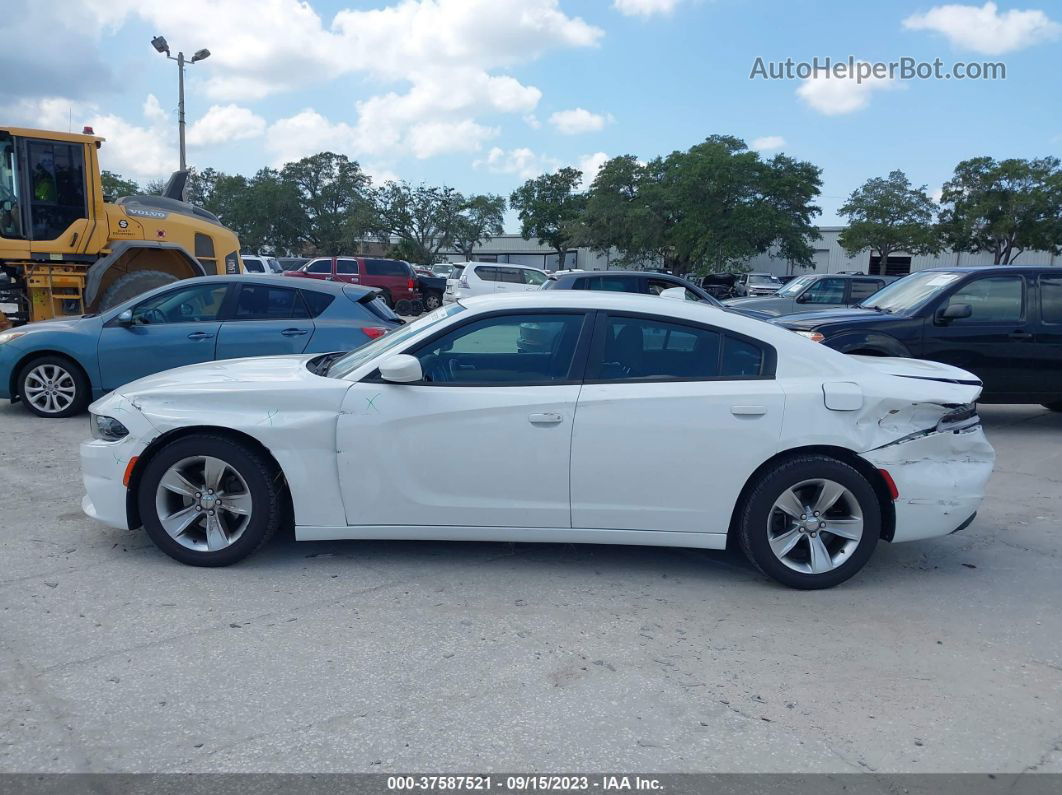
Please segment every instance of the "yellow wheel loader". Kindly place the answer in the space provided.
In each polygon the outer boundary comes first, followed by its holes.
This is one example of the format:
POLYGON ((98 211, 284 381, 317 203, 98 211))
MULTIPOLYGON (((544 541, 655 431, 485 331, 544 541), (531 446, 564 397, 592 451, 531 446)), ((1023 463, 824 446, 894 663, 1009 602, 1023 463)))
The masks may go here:
POLYGON ((104 140, 87 128, 82 135, 0 126, 0 308, 14 324, 104 310, 145 291, 187 277, 241 272, 238 238, 212 214, 182 200, 187 171, 175 172, 161 196, 141 195, 118 198, 104 197, 97 154, 104 140))

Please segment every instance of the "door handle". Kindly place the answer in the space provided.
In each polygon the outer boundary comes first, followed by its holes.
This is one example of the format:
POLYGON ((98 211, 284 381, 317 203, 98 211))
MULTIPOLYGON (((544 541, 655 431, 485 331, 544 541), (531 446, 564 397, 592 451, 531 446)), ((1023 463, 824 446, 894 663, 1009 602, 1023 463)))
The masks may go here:
POLYGON ((1019 330, 1011 332, 1009 336, 1010 339, 1017 340, 1028 340, 1032 339, 1034 335, 1031 333, 1019 330))
POLYGON ((759 416, 767 413, 767 407, 762 405, 732 405, 730 408, 731 413, 736 416, 759 416))
POLYGON ((532 413, 529 417, 529 421, 533 424, 556 424, 562 422, 563 418, 560 413, 552 412, 547 412, 543 413, 532 413))
POLYGON ((216 335, 208 333, 199 331, 201 332, 195 332, 188 334, 188 340, 203 340, 212 338, 216 335))
POLYGON ((289 328, 282 331, 281 334, 285 336, 299 336, 307 334, 309 330, 294 328, 289 328))

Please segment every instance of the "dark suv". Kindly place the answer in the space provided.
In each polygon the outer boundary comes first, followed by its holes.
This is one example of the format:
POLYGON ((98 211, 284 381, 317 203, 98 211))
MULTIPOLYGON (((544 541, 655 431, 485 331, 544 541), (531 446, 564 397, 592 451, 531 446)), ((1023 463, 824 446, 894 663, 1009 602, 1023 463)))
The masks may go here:
POLYGON ((1062 411, 1062 267, 1008 265, 933 269, 913 273, 883 288, 856 308, 792 315, 773 322, 844 353, 922 358, 952 364, 976 374, 984 383, 982 401, 1001 403, 1041 403, 1055 411, 1062 411))
POLYGON ((359 257, 324 257, 312 259, 297 270, 284 271, 285 276, 313 278, 357 284, 381 290, 385 301, 393 309, 401 302, 419 300, 415 274, 411 265, 405 261, 392 259, 359 257))

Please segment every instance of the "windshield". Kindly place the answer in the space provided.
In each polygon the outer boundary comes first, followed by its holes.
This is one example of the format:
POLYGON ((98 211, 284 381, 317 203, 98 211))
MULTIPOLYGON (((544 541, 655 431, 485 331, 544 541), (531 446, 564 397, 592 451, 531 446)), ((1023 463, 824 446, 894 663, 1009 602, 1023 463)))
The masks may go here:
POLYGON ((899 312, 906 313, 915 310, 961 277, 961 274, 944 272, 925 271, 907 276, 883 288, 862 303, 860 307, 890 312, 899 312))
POLYGON ((747 281, 752 284, 766 284, 770 285, 777 284, 778 280, 773 275, 765 274, 750 274, 747 281))
POLYGON ((343 378, 370 360, 399 346, 412 337, 465 309, 462 305, 454 303, 438 309, 406 325, 354 350, 338 359, 330 366, 326 374, 329 378, 343 378))
POLYGON ((782 287, 776 294, 778 297, 794 297, 798 294, 815 279, 815 275, 804 275, 792 280, 782 287))

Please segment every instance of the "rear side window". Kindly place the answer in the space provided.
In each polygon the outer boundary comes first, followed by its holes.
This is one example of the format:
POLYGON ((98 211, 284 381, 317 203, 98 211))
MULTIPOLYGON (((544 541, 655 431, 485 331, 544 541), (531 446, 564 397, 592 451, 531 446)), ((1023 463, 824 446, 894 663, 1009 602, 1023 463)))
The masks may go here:
POLYGON ((301 290, 302 298, 306 306, 310 317, 314 318, 320 315, 331 304, 334 299, 333 295, 307 290, 301 290))
POLYGON ((378 276, 407 277, 411 274, 409 267, 406 263, 396 260, 374 259, 369 259, 365 261, 367 275, 378 276))
POLYGON ((1046 275, 1040 277, 1040 286, 1042 317, 1043 323, 1054 324, 1062 324, 1062 276, 1046 275))
POLYGON ((855 279, 851 283, 850 303, 859 303, 872 295, 884 286, 883 282, 875 280, 871 280, 855 279))
POLYGON ((480 266, 475 268, 474 269, 474 273, 481 279, 485 281, 501 281, 498 267, 488 267, 480 266))
POLYGON ((305 318, 309 315, 297 289, 260 285, 240 285, 234 318, 238 320, 263 320, 305 318))
POLYGON ((305 269, 305 272, 319 274, 330 274, 332 271, 332 265, 331 260, 318 260, 310 263, 305 269))
POLYGON ((636 317, 610 316, 606 321, 604 339, 597 341, 591 361, 587 379, 601 381, 631 381, 702 380, 720 378, 758 378, 765 374, 767 358, 766 350, 759 344, 715 329, 636 317))
POLYGON ((357 260, 347 259, 337 259, 337 273, 342 274, 359 274, 359 269, 357 260))

